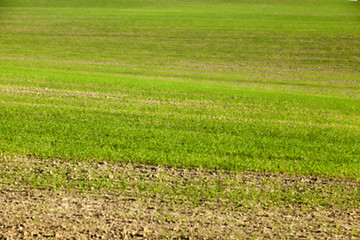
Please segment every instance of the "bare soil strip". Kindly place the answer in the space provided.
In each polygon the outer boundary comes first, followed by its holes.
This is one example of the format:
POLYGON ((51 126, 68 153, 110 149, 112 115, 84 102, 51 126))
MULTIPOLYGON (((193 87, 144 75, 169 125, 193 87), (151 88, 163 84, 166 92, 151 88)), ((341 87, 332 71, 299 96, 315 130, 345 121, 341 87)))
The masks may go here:
POLYGON ((360 184, 356 182, 308 177, 301 177, 250 172, 237 173, 217 170, 181 169, 142 165, 127 165, 104 163, 75 163, 56 160, 31 159, 18 157, 12 158, 1 156, 0 213, 0 239, 252 239, 257 238, 280 239, 360 239, 360 209, 358 200, 360 184), (60 179, 64 172, 66 181, 60 179))

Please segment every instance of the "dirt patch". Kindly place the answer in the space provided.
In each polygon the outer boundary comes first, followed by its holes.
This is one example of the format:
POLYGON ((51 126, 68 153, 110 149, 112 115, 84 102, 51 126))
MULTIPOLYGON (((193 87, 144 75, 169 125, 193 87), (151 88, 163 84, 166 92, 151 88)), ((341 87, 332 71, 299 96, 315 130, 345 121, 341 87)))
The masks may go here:
POLYGON ((24 189, 14 189, 3 185, 0 197, 1 204, 0 227, 1 236, 7 239, 43 239, 47 238, 64 239, 154 239, 161 238, 206 239, 230 239, 259 237, 270 238, 325 238, 342 239, 359 237, 360 211, 338 211, 330 209, 311 209, 306 213, 296 206, 292 208, 267 208, 255 207, 251 209, 235 209, 223 207, 212 208, 205 205, 196 207, 163 201, 157 198, 139 199, 118 194, 96 195, 72 192, 54 192, 46 190, 24 189))
POLYGON ((3 156, 0 169, 2 182, 0 186, 0 239, 244 239, 264 238, 273 239, 327 239, 356 239, 360 237, 360 211, 358 199, 360 186, 358 182, 310 177, 299 177, 250 172, 237 173, 217 170, 181 169, 142 165, 127 165, 103 163, 74 163, 57 160, 48 160, 21 158, 7 158, 3 156), (64 172, 66 181, 59 180, 64 172), (37 182, 33 182, 35 175, 37 182))

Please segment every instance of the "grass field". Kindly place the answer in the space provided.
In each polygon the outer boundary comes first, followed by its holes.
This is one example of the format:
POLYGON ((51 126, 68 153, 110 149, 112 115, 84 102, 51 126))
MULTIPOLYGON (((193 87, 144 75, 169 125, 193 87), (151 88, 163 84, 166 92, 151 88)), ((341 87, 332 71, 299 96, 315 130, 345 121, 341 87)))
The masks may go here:
MULTIPOLYGON (((0 179, 6 186, 29 186, 40 188, 89 190, 99 188, 107 192, 127 192, 135 188, 147 193, 163 187, 143 188, 145 183, 117 185, 106 175, 96 175, 95 180, 90 180, 86 172, 74 182, 69 180, 69 171, 64 170, 55 175, 37 165, 26 170, 24 161, 13 161, 8 159, 27 159, 85 165, 91 168, 92 164, 122 164, 126 166, 147 165, 204 171, 204 177, 210 170, 230 172, 236 176, 245 170, 259 173, 270 190, 263 196, 245 185, 228 184, 226 188, 234 191, 231 211, 237 211, 236 202, 242 199, 263 205, 255 199, 262 198, 274 205, 299 204, 296 200, 299 196, 313 212, 313 207, 337 208, 350 212, 360 206, 360 200, 351 196, 359 196, 360 164, 360 3, 342 0, 264 1, 257 0, 155 1, 148 0, 120 1, 69 0, 49 1, 18 0, 4 1, 0 2, 0 149, 2 165, 0 179), (319 192, 317 188, 311 188, 305 196, 297 185, 279 191, 281 183, 273 185, 266 174, 286 175, 298 182, 303 178, 329 179, 332 183, 319 192)), ((202 188, 192 188, 179 192, 167 191, 168 195, 182 196, 195 205, 200 194, 203 190, 208 202, 230 198, 212 183, 202 188)), ((360 217, 356 215, 355 225, 359 227, 360 217)))

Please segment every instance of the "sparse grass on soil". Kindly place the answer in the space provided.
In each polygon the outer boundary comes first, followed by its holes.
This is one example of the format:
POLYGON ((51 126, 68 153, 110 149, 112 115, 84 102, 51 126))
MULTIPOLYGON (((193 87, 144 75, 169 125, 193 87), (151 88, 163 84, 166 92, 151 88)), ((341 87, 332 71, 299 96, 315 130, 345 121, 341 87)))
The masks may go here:
POLYGON ((358 182, 311 177, 295 177, 284 175, 216 170, 182 169, 143 165, 72 162, 57 160, 44 160, 1 156, 0 175, 3 182, 0 185, 1 195, 0 233, 11 239, 27 238, 34 239, 44 239, 48 238, 63 239, 74 237, 78 239, 101 238, 117 239, 122 238, 173 239, 195 239, 288 238, 293 239, 308 238, 355 239, 360 237, 360 186, 358 182))
POLYGON ((8 238, 61 238, 65 236, 81 238, 97 237, 166 238, 260 238, 359 238, 360 124, 360 44, 359 3, 342 0, 263 1, 257 0, 156 1, 146 0, 119 1, 71 0, 48 1, 18 0, 0 2, 0 136, 2 203, 0 233, 8 238), (44 224, 51 218, 56 219, 53 225, 44 224), (69 231, 69 224, 76 228, 69 231))

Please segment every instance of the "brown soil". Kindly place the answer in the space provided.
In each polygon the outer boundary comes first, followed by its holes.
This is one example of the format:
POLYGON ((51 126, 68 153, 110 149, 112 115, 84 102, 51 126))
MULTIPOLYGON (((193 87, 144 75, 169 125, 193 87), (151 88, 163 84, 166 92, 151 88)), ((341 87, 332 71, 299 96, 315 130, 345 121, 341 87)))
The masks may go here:
MULTIPOLYGON (((290 200, 282 200, 266 202, 263 197, 270 199, 268 195, 254 194, 255 188, 268 192, 275 191, 278 186, 293 191, 295 195, 307 188, 315 192, 321 192, 323 198, 335 199, 335 186, 340 186, 348 195, 352 188, 357 195, 360 188, 360 183, 310 177, 298 177, 250 172, 234 173, 222 171, 195 169, 191 170, 141 165, 127 165, 98 163, 70 163, 52 160, 23 159, 29 170, 23 169, 14 161, 1 162, 3 168, 14 175, 14 168, 25 172, 42 165, 44 172, 51 172, 64 166, 75 169, 70 175, 75 180, 78 169, 80 173, 87 169, 89 174, 94 174, 92 170, 99 172, 113 179, 118 177, 117 173, 127 178, 130 188, 120 191, 110 187, 102 191, 83 191, 73 187, 55 189, 50 186, 35 188, 29 184, 21 184, 4 180, 0 187, 0 239, 259 239, 360 239, 360 208, 349 200, 351 196, 338 196, 345 204, 335 202, 327 205, 309 199, 305 202, 290 200), (195 186, 201 184, 197 190, 212 188, 214 180, 224 182, 224 187, 231 191, 248 191, 249 195, 253 194, 253 198, 231 201, 220 196, 209 196, 202 201, 195 203, 190 193, 182 194, 179 186, 191 183, 195 186), (139 180, 153 187, 155 183, 164 182, 169 189, 173 188, 177 197, 169 198, 168 189, 163 191, 139 191, 139 180), (225 179, 234 179, 231 183, 225 179), (129 184, 133 181, 138 184, 129 184)), ((6 180, 4 173, 0 171, 6 180)))

